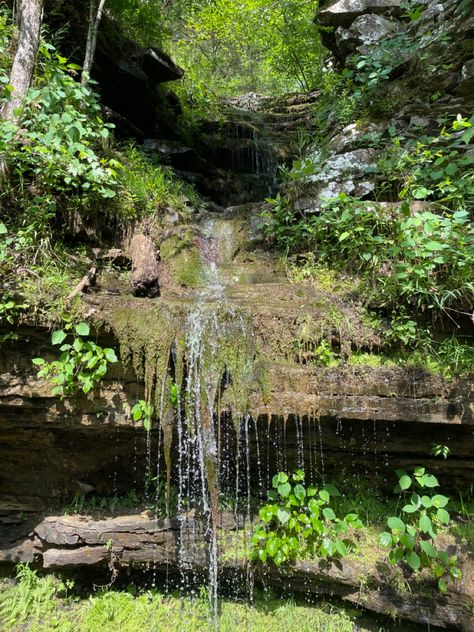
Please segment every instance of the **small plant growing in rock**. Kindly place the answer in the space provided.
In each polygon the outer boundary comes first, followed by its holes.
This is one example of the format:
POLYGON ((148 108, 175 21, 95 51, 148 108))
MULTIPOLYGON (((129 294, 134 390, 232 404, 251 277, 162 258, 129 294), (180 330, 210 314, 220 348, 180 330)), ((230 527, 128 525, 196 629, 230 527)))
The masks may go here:
POLYGON ((411 476, 404 470, 395 470, 399 480, 394 491, 400 494, 400 498, 408 502, 402 507, 402 517, 393 516, 388 518, 387 523, 390 530, 380 534, 379 540, 382 545, 390 549, 389 554, 389 560, 393 565, 404 561, 414 572, 427 567, 438 580, 439 590, 443 592, 447 590, 447 579, 453 580, 462 578, 462 571, 457 565, 457 559, 455 555, 450 555, 445 551, 437 550, 434 541, 440 528, 449 525, 451 518, 446 508, 450 500, 446 496, 439 494, 431 495, 429 491, 440 486, 435 476, 426 472, 425 468, 417 466, 411 476))
POLYGON ((134 421, 143 420, 143 425, 146 431, 151 430, 152 424, 153 406, 149 403, 144 400, 140 400, 132 407, 131 412, 134 421))
POLYGON ((253 559, 266 563, 270 558, 278 566, 297 557, 312 556, 324 558, 345 556, 350 551, 352 544, 348 536, 350 528, 361 528, 363 524, 356 513, 347 514, 343 520, 337 517, 331 505, 331 497, 340 496, 339 491, 333 485, 327 485, 319 489, 313 485, 305 486, 305 473, 301 470, 297 470, 291 476, 283 472, 276 474, 272 479, 273 490, 268 493, 269 502, 260 509, 259 516, 262 523, 256 526, 251 542, 253 559))
POLYGON ((117 362, 116 352, 111 348, 103 348, 92 340, 88 340, 90 329, 88 323, 82 322, 75 326, 68 322, 63 329, 53 331, 51 337, 52 346, 58 346, 61 353, 59 359, 47 363, 44 358, 33 358, 33 364, 40 367, 38 376, 49 380, 53 386, 52 395, 58 395, 63 399, 80 390, 87 394, 100 380, 107 372, 109 363, 117 362))

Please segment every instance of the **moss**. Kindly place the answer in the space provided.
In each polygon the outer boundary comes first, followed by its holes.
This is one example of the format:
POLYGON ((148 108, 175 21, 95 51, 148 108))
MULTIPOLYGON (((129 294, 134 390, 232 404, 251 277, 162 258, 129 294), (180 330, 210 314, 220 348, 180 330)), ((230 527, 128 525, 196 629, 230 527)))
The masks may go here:
POLYGON ((175 235, 163 241, 160 248, 160 252, 161 258, 167 266, 173 279, 177 285, 192 288, 197 288, 203 285, 204 281, 204 273, 203 266, 199 249, 195 242, 195 237, 190 233, 182 237, 175 235))

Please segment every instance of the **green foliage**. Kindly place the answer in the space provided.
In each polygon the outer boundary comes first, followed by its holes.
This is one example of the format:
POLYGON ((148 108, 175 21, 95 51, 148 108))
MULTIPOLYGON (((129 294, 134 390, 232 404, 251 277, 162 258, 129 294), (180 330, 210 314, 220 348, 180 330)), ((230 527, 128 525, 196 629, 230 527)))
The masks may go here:
POLYGON ((153 405, 145 400, 139 400, 133 407, 131 410, 131 414, 134 421, 142 420, 144 428, 148 431, 151 430, 152 425, 153 405))
POLYGON ((134 490, 130 490, 126 495, 122 496, 117 495, 111 496, 99 496, 93 495, 87 498, 82 494, 77 494, 68 505, 64 507, 63 511, 64 515, 85 514, 98 511, 107 513, 107 514, 139 508, 144 504, 143 498, 134 490))
MULTIPOLYGON (((265 215, 271 220, 264 226, 265 233, 272 236, 278 246, 287 253, 293 250, 317 250, 320 260, 352 272, 364 273, 375 285, 380 304, 399 306, 402 297, 409 306, 415 304, 419 307, 443 309, 461 304, 470 304, 474 297, 474 256, 472 223, 466 210, 453 211, 442 209, 438 211, 412 209, 407 201, 402 203, 396 212, 376 203, 357 200, 343 193, 322 204, 322 213, 303 216, 293 209, 289 199, 278 196, 273 202, 273 209, 265 215)), ((407 319, 403 324, 403 337, 412 337, 413 320, 407 319)))
POLYGON ((40 368, 38 376, 49 380, 53 386, 52 395, 58 395, 63 399, 81 389, 86 394, 90 392, 107 372, 108 364, 117 362, 117 357, 114 350, 110 348, 103 348, 92 340, 88 340, 90 329, 88 323, 82 322, 75 326, 70 323, 66 324, 64 329, 52 331, 51 340, 53 346, 58 346, 61 353, 59 359, 48 363, 42 358, 33 358, 33 363, 40 368))
POLYGON ((33 624, 39 624, 45 617, 49 618, 53 614, 58 602, 58 597, 66 593, 68 588, 73 586, 70 581, 67 586, 52 575, 41 577, 26 564, 21 563, 16 566, 16 576, 19 584, 15 589, 3 590, 0 596, 0 621, 3 629, 15 630, 29 622, 28 628, 32 629, 33 624))
MULTIPOLYGON (((0 295, 0 326, 7 324, 7 326, 14 325, 17 321, 19 314, 28 306, 24 303, 17 303, 16 300, 7 295, 0 295)), ((0 334, 0 345, 5 342, 14 340, 18 340, 18 334, 12 331, 8 331, 8 332, 0 334)), ((0 235, 2 231, 2 225, 0 222, 0 235)), ((0 258, 1 256, 1 244, 0 246, 0 258)))
MULTIPOLYGON (((36 576, 35 586, 1 584, 0 597, 0 624, 2 629, 17 632, 27 629, 31 632, 111 632, 168 632, 173 629, 182 632, 208 632, 213 623, 209 619, 209 599, 202 586, 194 597, 165 594, 155 589, 139 589, 132 583, 122 590, 99 591, 89 595, 67 595, 73 586, 72 580, 62 581, 52 576, 36 576), (60 600, 50 589, 51 583, 62 589, 64 595, 60 600), (12 608, 22 614, 15 619, 9 615, 12 608), (35 606, 29 610, 28 605, 35 606)), ((347 612, 340 607, 319 599, 314 603, 294 597, 283 599, 280 594, 273 595, 267 588, 264 595, 256 590, 251 604, 239 594, 234 598, 223 598, 220 604, 219 632, 235 632, 236 628, 250 632, 266 632, 270 630, 283 630, 287 632, 353 632, 353 616, 360 618, 359 613, 347 612)))
POLYGON ((390 548, 389 559, 393 565, 404 561, 414 572, 426 567, 438 580, 438 587, 440 591, 447 591, 447 578, 455 580, 462 577, 461 569, 457 565, 457 557, 436 548, 434 541, 439 529, 450 524, 451 518, 446 508, 449 502, 448 498, 441 494, 432 494, 433 489, 440 486, 436 477, 426 472, 424 467, 416 467, 411 476, 404 470, 396 470, 399 481, 394 491, 400 494, 400 499, 405 502, 400 517, 394 516, 388 518, 387 522, 390 532, 386 531, 380 534, 379 541, 385 547, 390 548))
POLYGON ((359 528, 363 525, 355 513, 347 514, 344 519, 338 518, 331 506, 331 497, 339 496, 338 490, 333 485, 327 485, 319 489, 312 485, 304 486, 305 476, 303 470, 298 470, 289 476, 282 472, 273 477, 272 484, 274 489, 267 494, 270 501, 260 509, 259 516, 262 523, 256 526, 251 542, 253 559, 265 562, 270 558, 278 566, 285 562, 309 555, 324 558, 346 556, 352 545, 348 535, 351 528, 359 528))
POLYGON ((450 453, 450 449, 447 445, 437 444, 432 444, 432 449, 431 447, 430 453, 435 456, 442 456, 444 460, 446 460, 450 453))
POLYGON ((177 178, 168 167, 159 164, 146 156, 142 149, 132 142, 120 149, 119 158, 124 167, 119 174, 119 186, 120 194, 114 202, 113 205, 122 221, 154 217, 159 217, 167 209, 171 208, 179 212, 185 212, 188 205, 198 206, 199 201, 198 196, 193 188, 177 178))
POLYGON ((265 92, 273 92, 301 89, 307 90, 315 86, 320 71, 321 47, 317 30, 313 22, 315 6, 313 0, 244 0, 238 4, 220 0, 214 2, 196 1, 187 7, 176 30, 171 47, 172 56, 188 71, 184 81, 205 87, 209 91, 228 96, 250 91, 265 92))
POLYGON ((33 186, 45 199, 43 204, 51 204, 52 195, 65 194, 77 196, 86 200, 115 197, 117 183, 117 170, 121 165, 112 158, 102 157, 100 152, 108 141, 112 125, 104 123, 100 117, 100 106, 97 95, 88 88, 81 85, 73 78, 79 68, 61 56, 51 44, 42 42, 35 80, 22 108, 20 128, 7 120, 0 121, 0 154, 9 172, 9 188, 3 192, 11 196, 17 192, 33 186))

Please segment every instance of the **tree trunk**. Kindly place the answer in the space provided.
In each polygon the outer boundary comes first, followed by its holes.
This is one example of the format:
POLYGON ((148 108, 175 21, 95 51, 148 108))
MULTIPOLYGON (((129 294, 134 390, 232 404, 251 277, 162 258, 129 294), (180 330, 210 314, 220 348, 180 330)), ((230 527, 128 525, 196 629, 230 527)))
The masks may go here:
POLYGON ((81 79, 81 85, 86 86, 90 78, 90 74, 94 58, 96 46, 98 30, 102 16, 106 0, 100 0, 96 10, 96 0, 90 0, 89 25, 87 37, 86 50, 81 79))
POLYGON ((22 0, 19 12, 19 37, 17 50, 13 62, 10 80, 10 84, 13 89, 10 100, 4 105, 2 117, 17 123, 19 119, 21 107, 31 84, 37 54, 39 46, 43 7, 44 0, 22 0))

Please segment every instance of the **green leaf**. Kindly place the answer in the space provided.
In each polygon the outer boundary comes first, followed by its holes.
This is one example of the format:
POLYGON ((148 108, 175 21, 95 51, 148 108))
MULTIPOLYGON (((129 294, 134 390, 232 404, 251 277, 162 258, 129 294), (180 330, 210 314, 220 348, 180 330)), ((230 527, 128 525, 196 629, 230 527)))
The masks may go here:
POLYGON ((346 556, 348 552, 345 543, 341 540, 336 540, 335 543, 335 549, 337 553, 341 556, 346 556))
POLYGON ((440 508, 444 507, 448 504, 449 500, 448 498, 443 495, 438 494, 434 496, 433 496, 431 500, 432 505, 435 507, 440 508))
POLYGON ((4 223, 0 222, 0 235, 9 233, 8 232, 8 229, 6 227, 4 223))
POLYGON ((411 485, 412 481, 411 477, 406 474, 405 474, 400 477, 399 481, 399 485, 401 489, 402 490, 408 490, 411 485))
POLYGON ((419 570, 419 569, 421 565, 421 561, 418 555, 415 551, 411 551, 406 557, 406 561, 410 567, 414 570, 419 570))
POLYGON ((387 523, 390 529, 395 532, 400 533, 404 533, 405 531, 405 524, 400 518, 396 517, 389 517, 387 521, 387 523))
POLYGON ((413 550, 415 546, 415 538, 409 534, 405 533, 400 536, 400 543, 406 548, 410 550, 413 550))
POLYGON ((437 552, 436 550, 430 542, 426 540, 421 540, 420 542, 420 546, 422 550, 428 557, 433 558, 437 558, 437 552))
POLYGON ((334 485, 330 484, 325 484, 323 488, 324 490, 328 492, 330 496, 334 497, 338 497, 341 496, 341 495, 338 489, 334 485))
POLYGON ((278 520, 284 525, 287 523, 290 517, 291 513, 287 510, 283 508, 279 508, 277 514, 278 520))
POLYGON ((379 536, 379 542, 382 546, 387 547, 391 546, 393 542, 392 534, 388 532, 382 532, 379 536))
POLYGON ((440 507, 437 511, 437 516, 441 523, 446 524, 446 525, 450 523, 450 516, 448 512, 444 509, 440 507))
POLYGON ((419 529, 424 533, 430 533, 432 529, 432 524, 431 520, 428 515, 424 514, 420 516, 419 523, 419 529))
POLYGON ((346 231, 339 236, 339 242, 341 242, 350 237, 351 233, 346 231))
POLYGON ((423 477, 423 481, 425 486, 429 488, 432 488, 440 486, 439 485, 437 478, 433 475, 429 474, 425 474, 423 477))
POLYGON ((32 361, 33 364, 37 366, 41 366, 45 364, 45 360, 42 358, 34 358, 32 361))
POLYGON ((274 476, 272 480, 272 484, 274 488, 277 488, 280 483, 286 483, 288 480, 288 475, 282 472, 280 472, 274 476))
POLYGON ((328 503, 330 500, 330 496, 329 492, 325 489, 321 489, 318 494, 321 500, 322 500, 326 503, 328 503))
POLYGON ((152 421, 150 417, 145 417, 143 422, 143 426, 146 431, 150 431, 152 427, 152 421))
POLYGON ((296 498, 300 501, 303 501, 306 496, 306 491, 304 487, 300 484, 297 484, 294 488, 294 494, 296 498))
POLYGON ((90 330, 89 326, 86 322, 82 322, 75 326, 75 332, 80 336, 89 336, 90 330))
POLYGON ((83 347, 83 343, 80 338, 76 338, 74 341, 73 345, 72 345, 74 350, 78 352, 80 352, 81 351, 83 347))
POLYGON ((430 195, 434 192, 433 191, 422 186, 418 187, 413 190, 413 197, 416 199, 425 199, 430 195))
POLYGON ((425 495, 421 497, 421 502, 424 508, 431 508, 432 504, 432 499, 429 497, 425 495))
POLYGON ((418 509, 417 507, 411 504, 407 504, 401 509, 406 513, 414 513, 419 510, 418 509))
POLYGON ((109 363, 115 363, 119 360, 118 359, 114 350, 110 348, 106 348, 105 350, 104 348, 104 353, 105 357, 109 363))
POLYGON ((446 580, 444 578, 440 578, 438 581, 438 587, 441 593, 442 592, 446 592, 448 587, 447 584, 446 580))
POLYGON ((51 339, 52 345, 60 345, 66 339, 67 335, 63 330, 55 330, 57 331, 53 331, 51 335, 51 339))
POLYGON ((336 518, 336 516, 333 510, 329 507, 325 507, 322 511, 323 514, 325 519, 328 520, 335 520, 336 518))
POLYGON ((288 483, 284 483, 279 485, 278 486, 278 491, 280 495, 284 498, 288 497, 291 491, 291 485, 288 483))

